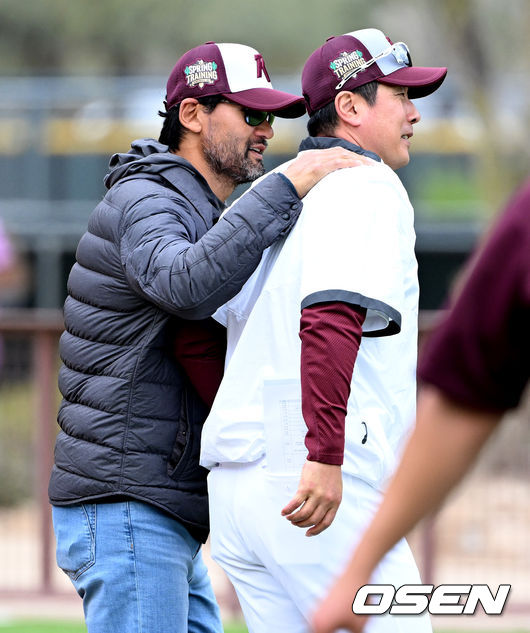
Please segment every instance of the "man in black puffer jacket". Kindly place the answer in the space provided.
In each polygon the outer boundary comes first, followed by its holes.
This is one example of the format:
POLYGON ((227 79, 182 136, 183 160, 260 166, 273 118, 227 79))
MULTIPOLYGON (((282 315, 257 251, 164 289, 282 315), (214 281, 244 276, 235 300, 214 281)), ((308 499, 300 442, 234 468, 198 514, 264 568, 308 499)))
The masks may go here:
POLYGON ((345 151, 305 153, 283 174, 271 174, 217 221, 234 186, 263 175, 262 155, 272 132, 273 113, 290 118, 304 114, 303 99, 272 89, 261 54, 245 45, 209 43, 189 51, 179 61, 168 79, 165 121, 159 142, 147 139, 134 142, 130 153, 114 155, 106 182, 109 191, 90 217, 88 229, 81 239, 69 280, 64 313, 66 330, 61 339, 60 387, 63 398, 58 417, 60 426, 49 490, 57 542, 57 561, 83 598, 88 633, 222 632, 218 610, 199 548, 208 536, 207 472, 198 465, 200 431, 208 409, 175 358, 173 344, 190 320, 205 320, 223 303, 236 294, 258 264, 263 250, 291 229, 302 207, 300 198, 330 170, 356 164, 345 151))

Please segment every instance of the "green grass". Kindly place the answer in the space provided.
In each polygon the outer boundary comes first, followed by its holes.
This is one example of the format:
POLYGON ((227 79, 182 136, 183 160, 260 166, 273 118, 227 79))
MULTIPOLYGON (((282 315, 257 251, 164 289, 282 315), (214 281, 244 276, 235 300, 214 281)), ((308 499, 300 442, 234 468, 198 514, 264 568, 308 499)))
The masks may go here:
MULTIPOLYGON (((21 620, 14 622, 0 622, 0 633, 86 633, 86 628, 83 623, 72 621, 57 621, 47 620, 43 621, 31 620, 21 620)), ((224 633, 247 633, 247 629, 243 623, 235 622, 224 624, 224 633)))
POLYGON ((76 622, 54 621, 37 621, 25 620, 14 622, 4 623, 0 622, 0 629, 1 633, 86 633, 86 628, 83 623, 76 622))

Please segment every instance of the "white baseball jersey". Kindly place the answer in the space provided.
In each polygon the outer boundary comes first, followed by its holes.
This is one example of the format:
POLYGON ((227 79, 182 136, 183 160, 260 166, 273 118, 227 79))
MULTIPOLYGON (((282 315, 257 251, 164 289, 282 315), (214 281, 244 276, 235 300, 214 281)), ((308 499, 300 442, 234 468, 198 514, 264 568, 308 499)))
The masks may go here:
POLYGON ((418 289, 413 211, 406 192, 396 174, 386 165, 381 163, 336 171, 323 179, 304 199, 304 208, 298 222, 288 236, 265 251, 261 263, 237 296, 218 310, 214 317, 228 328, 228 344, 225 374, 202 434, 201 464, 210 469, 218 463, 255 461, 267 453, 266 425, 272 425, 277 436, 279 420, 271 419, 267 411, 277 411, 282 420, 281 435, 288 444, 290 432, 305 434, 300 401, 300 312, 304 307, 323 301, 342 301, 365 307, 367 311, 362 340, 354 370, 347 410, 344 464, 342 469, 378 488, 383 487, 394 468, 400 446, 415 417, 418 289), (298 394, 296 399, 280 400, 282 384, 298 394), (279 404, 275 409, 273 400, 279 397, 279 404))

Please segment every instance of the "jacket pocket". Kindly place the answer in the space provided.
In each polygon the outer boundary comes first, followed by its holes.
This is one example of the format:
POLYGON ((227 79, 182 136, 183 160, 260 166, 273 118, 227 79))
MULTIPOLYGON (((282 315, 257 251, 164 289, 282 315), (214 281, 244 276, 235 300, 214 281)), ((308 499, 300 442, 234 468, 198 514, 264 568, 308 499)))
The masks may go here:
POLYGON ((185 487, 187 482, 193 482, 194 487, 199 480, 206 490, 205 476, 207 472, 199 466, 201 431, 208 412, 207 408, 197 394, 191 389, 185 389, 183 395, 180 419, 177 434, 171 455, 168 460, 167 475, 174 480, 178 480, 181 485, 185 487))
POLYGON ((179 468, 185 461, 186 456, 189 451, 190 441, 190 430, 189 417, 188 394, 184 389, 182 395, 181 409, 178 423, 178 427, 176 436, 172 451, 168 459, 167 468, 168 476, 173 477, 178 472, 179 468))
POLYGON ((60 506, 53 506, 52 511, 54 529, 57 543, 56 556, 58 566, 74 581, 95 563, 96 504, 82 504, 84 505, 60 506))

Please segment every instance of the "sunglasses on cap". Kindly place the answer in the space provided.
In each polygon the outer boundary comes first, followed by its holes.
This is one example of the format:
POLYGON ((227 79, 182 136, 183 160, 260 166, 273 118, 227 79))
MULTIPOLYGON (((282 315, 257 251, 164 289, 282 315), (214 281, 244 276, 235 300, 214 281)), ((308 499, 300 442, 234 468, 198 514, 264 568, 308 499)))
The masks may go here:
POLYGON ((259 126, 266 120, 272 126, 275 119, 275 115, 269 112, 257 110, 246 108, 226 99, 223 99, 219 102, 226 103, 240 107, 244 117, 245 122, 250 126, 255 127, 259 126))
POLYGON ((346 82, 353 78, 356 78, 359 73, 364 71, 378 60, 392 54, 397 63, 404 66, 412 66, 412 62, 409 50, 406 44, 402 42, 396 42, 379 54, 375 56, 350 72, 345 75, 336 87, 336 90, 340 90, 344 86, 346 82))

